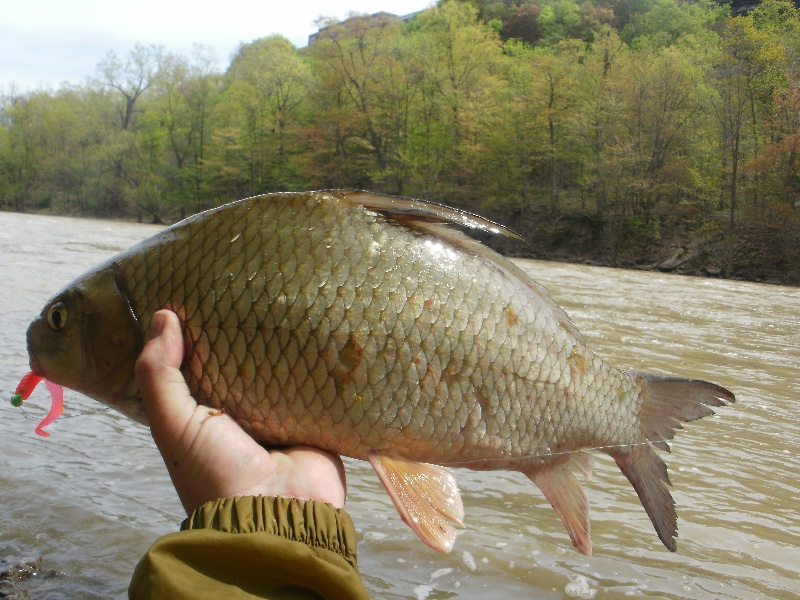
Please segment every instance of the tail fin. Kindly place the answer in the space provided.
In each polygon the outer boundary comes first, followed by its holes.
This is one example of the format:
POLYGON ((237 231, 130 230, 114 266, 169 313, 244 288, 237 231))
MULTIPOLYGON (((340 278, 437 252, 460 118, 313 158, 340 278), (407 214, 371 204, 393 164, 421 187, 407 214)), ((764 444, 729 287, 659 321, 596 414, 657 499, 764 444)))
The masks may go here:
POLYGON ((674 438, 675 430, 682 428, 680 421, 689 422, 715 413, 708 406, 724 406, 735 401, 734 395, 724 388, 705 381, 663 377, 645 373, 627 372, 640 383, 643 400, 639 416, 639 437, 632 446, 607 451, 634 487, 661 540, 670 551, 676 551, 677 521, 673 500, 667 486, 670 485, 666 465, 651 446, 669 451, 667 440, 674 438))

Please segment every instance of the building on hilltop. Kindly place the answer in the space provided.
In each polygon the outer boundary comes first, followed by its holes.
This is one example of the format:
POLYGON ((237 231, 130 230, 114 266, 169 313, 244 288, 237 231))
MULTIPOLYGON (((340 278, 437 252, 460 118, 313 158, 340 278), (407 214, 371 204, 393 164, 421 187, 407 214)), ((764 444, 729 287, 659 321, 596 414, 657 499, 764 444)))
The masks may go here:
MULTIPOLYGON (((422 11, 418 11, 399 16, 384 11, 380 11, 369 15, 355 15, 337 23, 336 25, 344 25, 357 19, 367 18, 375 22, 376 25, 385 24, 389 22, 398 21, 407 22, 422 11)), ((316 32, 309 35, 308 40, 308 45, 311 45, 319 39, 321 34, 331 27, 327 26, 320 29, 316 32)))

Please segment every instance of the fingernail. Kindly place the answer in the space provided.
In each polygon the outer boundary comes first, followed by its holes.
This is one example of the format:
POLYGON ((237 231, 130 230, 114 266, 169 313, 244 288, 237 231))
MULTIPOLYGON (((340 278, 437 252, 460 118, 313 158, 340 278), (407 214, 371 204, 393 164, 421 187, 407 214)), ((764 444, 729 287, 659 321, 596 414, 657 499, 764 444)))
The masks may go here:
POLYGON ((161 313, 157 313, 152 316, 150 331, 152 337, 157 337, 161 334, 164 329, 166 322, 165 316, 161 313))

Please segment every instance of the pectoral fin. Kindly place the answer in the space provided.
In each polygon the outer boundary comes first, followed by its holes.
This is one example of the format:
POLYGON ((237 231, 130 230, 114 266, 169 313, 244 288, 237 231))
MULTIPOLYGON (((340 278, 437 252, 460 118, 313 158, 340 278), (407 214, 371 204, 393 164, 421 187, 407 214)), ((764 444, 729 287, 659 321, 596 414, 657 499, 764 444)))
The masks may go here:
POLYGON ((372 454, 369 460, 405 523, 431 548, 447 554, 452 548, 457 533, 448 520, 463 528, 464 509, 453 472, 444 467, 376 454, 372 454))
POLYGON ((524 472, 542 492, 561 519, 565 526, 574 546, 586 556, 591 556, 592 550, 587 496, 570 469, 576 469, 588 477, 591 473, 591 456, 583 452, 573 452, 554 465, 550 464, 524 472))

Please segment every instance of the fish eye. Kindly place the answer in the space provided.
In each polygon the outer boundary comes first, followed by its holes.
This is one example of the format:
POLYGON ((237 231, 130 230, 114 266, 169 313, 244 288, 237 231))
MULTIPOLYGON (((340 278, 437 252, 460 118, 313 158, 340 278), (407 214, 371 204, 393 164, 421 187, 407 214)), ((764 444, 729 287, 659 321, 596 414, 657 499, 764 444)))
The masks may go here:
POLYGON ((47 319, 48 323, 53 330, 60 330, 67 324, 67 308, 63 302, 57 302, 48 309, 47 314, 47 319))

